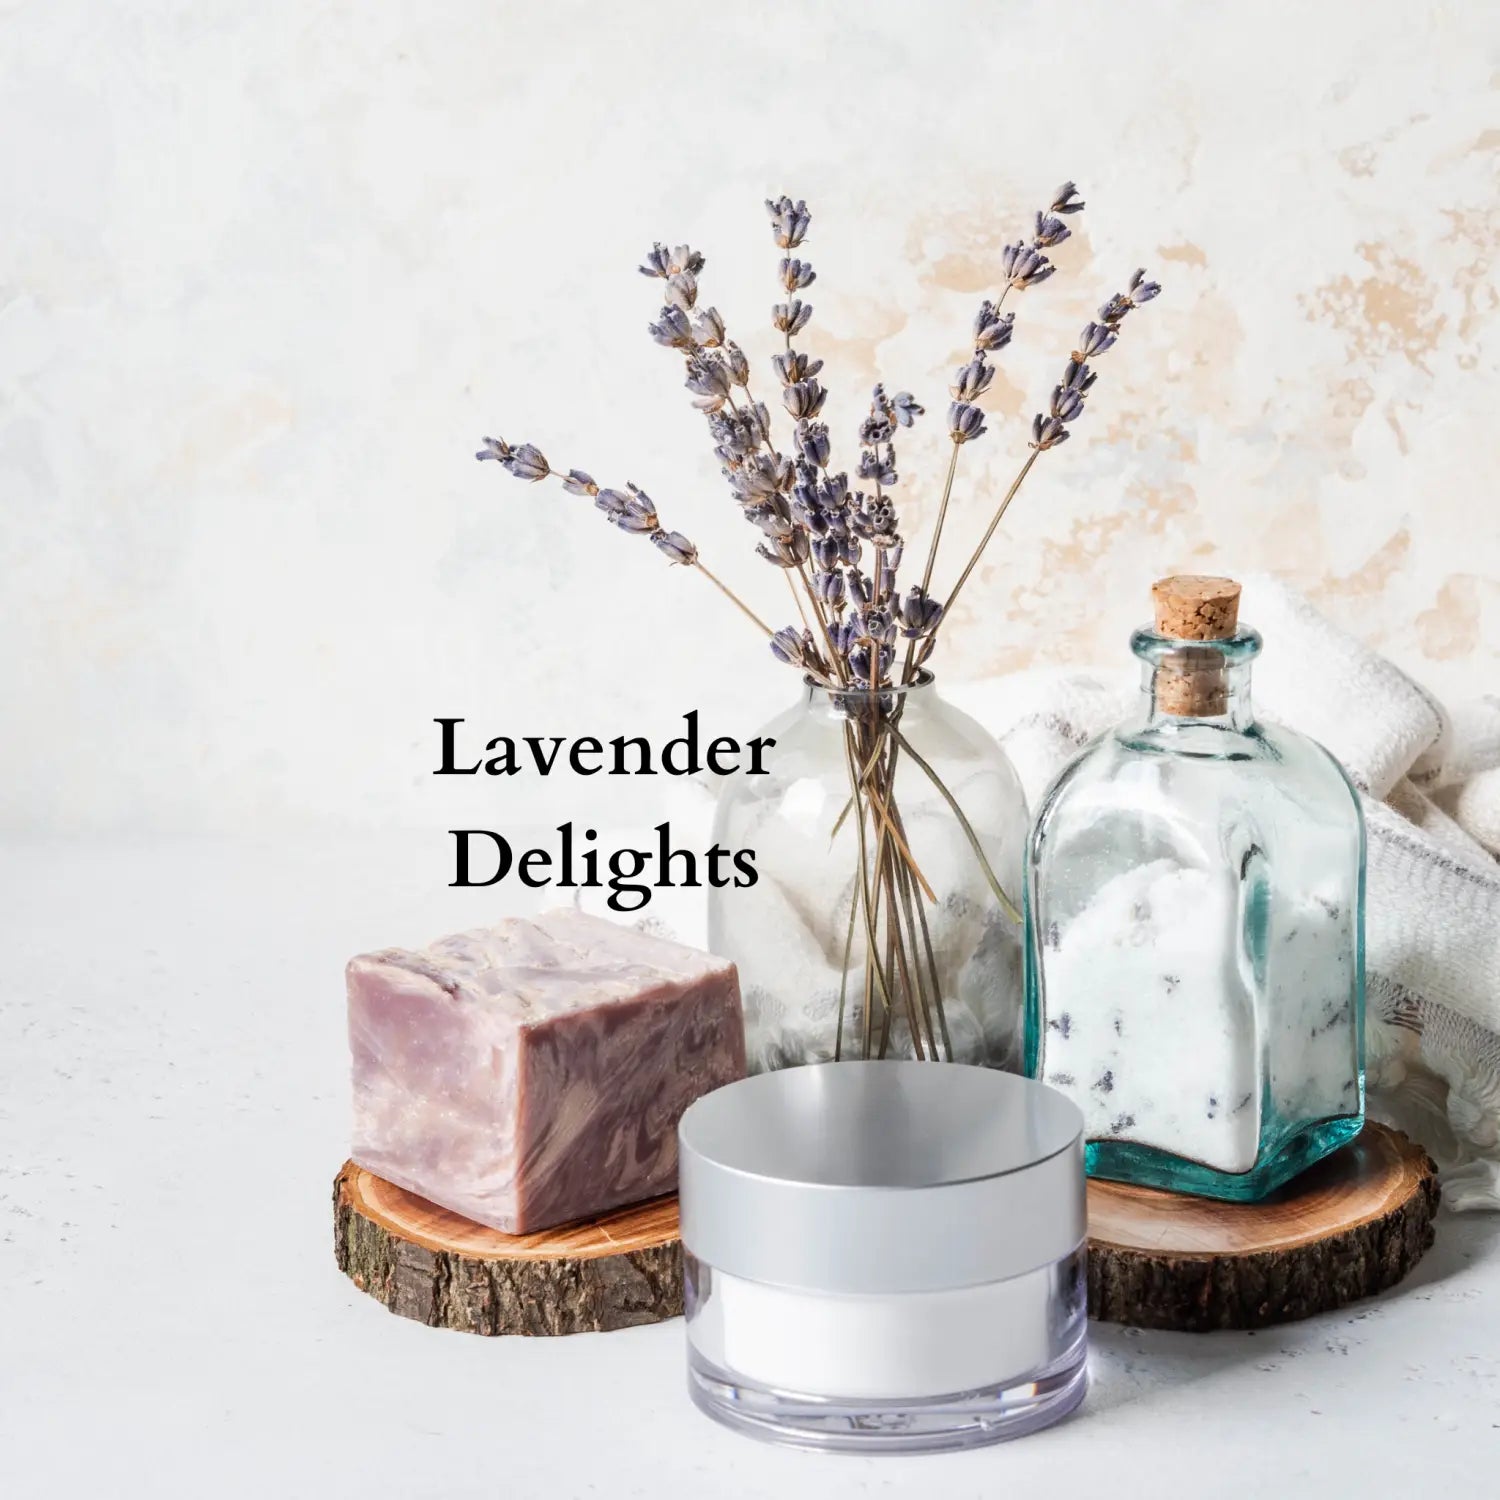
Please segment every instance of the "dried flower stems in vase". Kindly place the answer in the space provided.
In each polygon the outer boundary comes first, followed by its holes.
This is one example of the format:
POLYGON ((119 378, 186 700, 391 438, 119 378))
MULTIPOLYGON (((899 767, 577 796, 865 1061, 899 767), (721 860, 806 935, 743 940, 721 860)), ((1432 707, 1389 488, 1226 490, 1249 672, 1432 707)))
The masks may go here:
MULTIPOLYGON (((1019 921, 1014 894, 995 871, 993 828, 985 834, 953 788, 918 723, 945 723, 950 744, 971 744, 978 727, 930 707, 931 662, 943 626, 1021 485, 1042 456, 1067 442, 1096 382, 1093 363, 1115 345, 1126 316, 1161 290, 1139 270, 1084 328, 1046 405, 1032 422, 1027 454, 945 596, 932 589, 963 447, 989 433, 982 401, 994 378, 993 357, 1011 344, 1016 319, 1006 300, 1045 282, 1057 270, 1048 253, 1070 236, 1066 219, 1085 207, 1070 181, 1035 215, 1033 232, 1004 247, 997 296, 983 302, 973 322, 971 356, 954 374, 946 420, 951 450, 919 583, 900 588, 905 543, 895 502, 898 432, 926 414, 911 394, 876 386, 859 429, 855 475, 833 469, 820 360, 800 346, 814 309, 803 295, 818 276, 801 252, 812 221, 805 202, 784 197, 766 204, 779 259, 780 293, 770 315, 782 345, 770 361, 792 438, 780 447, 769 406, 753 392, 750 364, 717 308, 700 299, 704 256, 687 245, 654 244, 639 271, 662 284, 663 306, 648 331, 657 343, 681 355, 686 387, 703 415, 733 501, 758 534, 756 552, 784 574, 796 621, 776 629, 710 570, 689 538, 663 527, 652 499, 632 483, 622 490, 601 487, 581 469, 556 470, 536 447, 487 437, 480 453, 527 482, 556 477, 569 494, 588 496, 617 528, 648 537, 668 561, 699 571, 766 638, 773 656, 797 670, 836 732, 839 792, 817 837, 832 851, 852 843, 848 875, 821 896, 839 912, 832 927, 801 917, 823 934, 811 943, 837 977, 827 1024, 798 1025, 776 983, 746 978, 752 1066, 899 1050, 921 1058, 1013 1062, 1020 990, 987 1000, 1005 1015, 975 1015, 958 972, 985 946, 984 921, 955 949, 948 936, 954 909, 977 903, 950 899, 954 877, 924 871, 934 807, 982 876, 988 909, 1019 921), (922 837, 912 820, 922 801, 922 837)), ((1024 825, 1024 804, 1004 756, 989 742, 1013 790, 998 796, 1024 825)), ((729 951, 746 970, 752 955, 729 951)))

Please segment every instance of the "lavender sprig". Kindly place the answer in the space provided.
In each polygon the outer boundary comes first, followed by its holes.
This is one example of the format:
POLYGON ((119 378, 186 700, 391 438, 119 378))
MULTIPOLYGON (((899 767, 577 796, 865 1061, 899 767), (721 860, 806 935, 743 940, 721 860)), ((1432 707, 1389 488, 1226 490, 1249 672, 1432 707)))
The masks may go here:
POLYGON ((1089 362, 1112 349, 1118 340, 1123 321, 1130 312, 1159 296, 1160 284, 1147 279, 1144 269, 1134 272, 1124 292, 1115 294, 1099 310, 1098 320, 1086 324, 1065 365, 1062 378, 1053 389, 1047 411, 1036 413, 1031 428, 1030 453, 998 506, 984 534, 942 606, 942 617, 950 617, 953 605, 989 543, 1015 494, 1041 454, 1059 446, 1070 437, 1070 425, 1081 415, 1097 377, 1089 362))
POLYGON ((698 562, 697 549, 682 533, 664 531, 650 496, 633 483, 628 482, 626 491, 600 487, 586 472, 576 469, 561 471, 553 468, 539 449, 527 443, 515 448, 502 439, 486 437, 476 459, 497 461, 515 477, 533 483, 550 476, 558 479, 569 493, 593 497, 595 506, 609 521, 623 531, 648 537, 668 556, 669 561, 691 566, 698 562))
POLYGON ((1086 398, 1097 378, 1088 361, 1099 357, 1113 348, 1118 340, 1122 323, 1127 313, 1160 295, 1160 285, 1147 279, 1144 269, 1138 269, 1132 276, 1124 292, 1115 294, 1100 308, 1098 320, 1086 324, 1065 366, 1061 380, 1053 389, 1048 411, 1037 413, 1032 422, 1031 446, 1040 452, 1058 446, 1070 437, 1069 425, 1083 413, 1086 398))
MULTIPOLYGON (((958 368, 949 389, 953 399, 948 412, 948 433, 953 446, 920 586, 924 596, 929 589, 949 507, 961 446, 986 435, 985 413, 977 403, 991 386, 995 371, 989 357, 1010 345, 1015 313, 1001 310, 1011 290, 1024 290, 1049 278, 1055 269, 1044 251, 1065 241, 1072 232, 1058 215, 1071 215, 1085 208, 1071 179, 1054 191, 1047 209, 1035 214, 1033 239, 1005 245, 1001 258, 1006 281, 997 299, 983 301, 972 324, 972 356, 966 364, 958 368)), ((933 649, 930 634, 919 650, 915 641, 909 646, 902 680, 910 681, 912 673, 933 649)))
MULTIPOLYGON (((827 394, 816 378, 822 363, 794 349, 791 338, 809 322, 813 309, 797 295, 817 279, 809 262, 789 254, 780 261, 780 280, 788 299, 773 309, 773 321, 784 334, 784 348, 773 364, 782 385, 782 404, 797 423, 798 449, 795 461, 780 452, 772 441, 768 409, 750 396, 748 364, 715 308, 697 308, 703 258, 685 246, 671 252, 658 242, 640 268, 644 274, 667 282, 664 308, 649 332, 657 342, 679 350, 685 358, 686 384, 708 420, 722 471, 745 518, 761 533, 756 553, 800 582, 825 639, 831 619, 842 607, 842 579, 826 566, 808 576, 813 541, 826 536, 840 507, 802 506, 799 520, 788 497, 803 466, 826 467, 829 456, 826 428, 817 420, 827 394), (816 514, 820 524, 810 529, 806 516, 816 514)), ((805 237, 811 219, 805 203, 784 199, 766 203, 776 244, 785 251, 796 250, 805 237)), ((806 622, 803 598, 793 584, 792 591, 806 622)))
MULTIPOLYGON (((656 342, 683 353, 686 384, 698 409, 706 415, 724 476, 745 518, 763 534, 756 553, 782 570, 802 572, 808 559, 808 537, 794 525, 785 495, 795 477, 792 463, 772 444, 769 411, 749 396, 749 362, 728 335, 726 323, 715 307, 698 307, 699 281, 705 258, 685 245, 669 252, 659 241, 639 268, 644 275, 666 281, 665 304, 649 331, 656 342)), ((790 411, 805 420, 815 417, 823 402, 822 390, 811 377, 821 363, 802 361, 791 369, 795 394, 783 398, 790 411)), ((814 278, 810 266, 788 263, 783 281, 805 286, 814 278)), ((812 310, 800 303, 787 314, 790 321, 803 327, 812 310)), ((797 206, 789 205, 789 234, 796 234, 797 206)), ((805 232, 807 214, 803 204, 800 218, 805 232)))
POLYGON ((596 506, 614 526, 628 533, 646 536, 669 563, 692 567, 705 576, 769 639, 774 633, 748 606, 703 563, 696 547, 684 534, 663 528, 651 497, 629 481, 625 491, 600 487, 587 472, 577 469, 563 471, 553 468, 539 449, 529 443, 514 447, 501 438, 485 437, 475 459, 497 461, 512 475, 533 484, 548 476, 557 478, 568 493, 592 497, 596 506))
MULTIPOLYGON (((773 358, 773 367, 782 383, 782 404, 795 421, 816 419, 823 406, 827 393, 815 377, 823 364, 795 351, 791 339, 807 327, 814 309, 796 294, 816 281, 816 272, 808 261, 784 255, 779 264, 779 277, 788 299, 772 307, 772 326, 784 336, 784 352, 773 358)), ((802 244, 812 219, 805 201, 783 197, 765 202, 775 243, 784 250, 794 250, 802 244)))
POLYGON ((874 603, 882 605, 888 602, 895 589, 895 576, 904 547, 898 528, 895 507, 885 491, 899 483, 893 438, 898 427, 909 427, 926 411, 908 391, 888 396, 882 384, 874 386, 869 413, 859 428, 860 455, 857 472, 860 479, 873 484, 873 495, 867 498, 861 491, 855 495, 854 523, 857 534, 873 544, 875 560, 870 582, 874 603))

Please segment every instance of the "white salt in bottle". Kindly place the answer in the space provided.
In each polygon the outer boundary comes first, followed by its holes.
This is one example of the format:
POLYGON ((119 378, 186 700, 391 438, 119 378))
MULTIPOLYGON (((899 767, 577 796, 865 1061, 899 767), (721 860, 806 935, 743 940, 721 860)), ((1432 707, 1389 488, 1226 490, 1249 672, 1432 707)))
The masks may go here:
POLYGON ((1141 711, 1088 746, 1049 789, 1035 822, 1027 859, 1027 1071, 1070 1096, 1085 1112, 1086 1166, 1091 1175, 1234 1200, 1257 1200, 1358 1133, 1363 1123, 1363 986, 1364 828, 1357 795, 1333 757, 1307 737, 1254 718, 1250 697, 1251 663, 1262 647, 1257 633, 1236 626, 1240 587, 1230 579, 1177 576, 1154 585, 1155 628, 1136 631, 1131 647, 1145 665, 1141 711))

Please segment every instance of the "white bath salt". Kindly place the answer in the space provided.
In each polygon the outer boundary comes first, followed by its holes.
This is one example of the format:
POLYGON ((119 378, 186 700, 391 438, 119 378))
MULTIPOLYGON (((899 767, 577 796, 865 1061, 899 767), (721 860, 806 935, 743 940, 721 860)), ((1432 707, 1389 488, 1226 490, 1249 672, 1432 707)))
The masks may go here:
POLYGON ((1316 892, 1291 898, 1268 889, 1252 858, 1243 879, 1237 866, 1208 870, 1161 858, 1128 871, 1103 884, 1073 917, 1044 931, 1046 978, 1043 1078, 1072 1097, 1085 1112, 1085 1138, 1148 1145, 1227 1173, 1248 1172, 1260 1156, 1267 1103, 1278 1118, 1298 1123, 1354 1111, 1358 1106, 1351 990, 1352 912, 1316 892), (1258 916, 1246 908, 1253 896, 1268 917, 1263 953, 1248 951, 1258 916))
POLYGON ((1279 1118, 1299 1123, 1359 1111, 1358 1040, 1354 1024, 1355 913, 1347 899, 1338 899, 1331 888, 1325 892, 1313 891, 1302 904, 1281 915, 1271 931, 1266 958, 1269 1015, 1273 1021, 1267 1036, 1270 1091, 1279 1118))

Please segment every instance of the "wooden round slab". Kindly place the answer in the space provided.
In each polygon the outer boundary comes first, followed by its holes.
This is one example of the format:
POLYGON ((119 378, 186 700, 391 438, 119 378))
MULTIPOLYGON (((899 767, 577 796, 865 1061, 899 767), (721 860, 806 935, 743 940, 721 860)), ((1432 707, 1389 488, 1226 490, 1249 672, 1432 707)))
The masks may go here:
POLYGON ((1257 1328, 1297 1320, 1385 1290, 1402 1279, 1431 1245, 1439 1192, 1435 1165, 1422 1148, 1397 1131, 1370 1121, 1358 1138, 1261 1203, 1237 1204, 1096 1180, 1088 1183, 1089 1311, 1094 1318, 1146 1327, 1196 1331, 1257 1328))
POLYGON ((681 1259, 676 1196, 663 1197, 590 1220, 524 1236, 509 1236, 467 1220, 391 1184, 348 1161, 334 1182, 335 1252, 338 1265, 359 1287, 397 1314, 434 1326, 481 1334, 552 1335, 611 1330, 666 1320, 683 1312, 681 1259))

